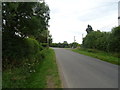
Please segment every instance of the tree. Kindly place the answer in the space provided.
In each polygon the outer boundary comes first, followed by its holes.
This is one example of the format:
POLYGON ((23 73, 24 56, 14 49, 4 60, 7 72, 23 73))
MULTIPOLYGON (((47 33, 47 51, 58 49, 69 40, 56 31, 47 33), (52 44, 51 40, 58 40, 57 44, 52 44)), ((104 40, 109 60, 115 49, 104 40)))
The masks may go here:
POLYGON ((116 27, 115 26, 112 30, 111 35, 110 33, 109 39, 108 50, 112 52, 120 52, 120 26, 116 27))
MULTIPOLYGON (((2 41, 3 47, 2 46, 3 59, 3 63, 6 60, 8 60, 12 62, 14 60, 22 59, 22 57, 30 56, 30 54, 29 49, 33 54, 31 54, 32 56, 35 55, 34 51, 37 53, 37 50, 41 50, 40 47, 41 47, 37 41, 35 41, 39 38, 43 38, 45 36, 45 30, 48 30, 48 20, 50 19, 49 12, 50 12, 49 7, 44 3, 46 2, 42 1, 40 2, 3 2, 2 5, 2 30, 3 38, 2 36, 3 42, 2 41), (28 53, 23 53, 26 52, 28 53), (43 33, 43 37, 42 36, 43 33)), ((40 40, 43 42, 45 38, 40 40)))
POLYGON ((52 36, 51 33, 48 37, 48 40, 50 46, 52 43, 52 36))
POLYGON ((91 25, 88 25, 87 29, 86 30, 87 34, 88 34, 94 30, 92 29, 91 25))
POLYGON ((98 30, 99 31, 94 31, 88 34, 87 34, 85 38, 83 38, 83 46, 87 48, 90 48, 95 49, 97 46, 97 39, 103 36, 101 32, 98 30))
POLYGON ((79 44, 77 42, 73 42, 72 44, 72 48, 77 48, 79 44))
POLYGON ((63 44, 63 48, 66 47, 67 49, 68 45, 67 41, 64 41, 63 44))
POLYGON ((114 27, 111 32, 100 32, 100 30, 91 32, 92 33, 87 34, 85 38, 83 39, 82 46, 86 48, 97 49, 102 50, 108 52, 120 52, 120 41, 119 43, 120 39, 120 26, 116 27, 114 27))
POLYGON ((46 6, 45 2, 40 2, 42 3, 36 2, 14 2, 8 3, 10 2, 6 2, 2 3, 2 10, 3 8, 2 12, 3 18, 2 16, 3 20, 3 35, 5 32, 5 35, 10 34, 8 35, 14 36, 18 35, 24 38, 25 37, 29 37, 34 36, 35 38, 39 37, 40 33, 44 30, 47 30, 48 24, 48 20, 50 19, 49 14, 49 9, 47 5, 46 6))

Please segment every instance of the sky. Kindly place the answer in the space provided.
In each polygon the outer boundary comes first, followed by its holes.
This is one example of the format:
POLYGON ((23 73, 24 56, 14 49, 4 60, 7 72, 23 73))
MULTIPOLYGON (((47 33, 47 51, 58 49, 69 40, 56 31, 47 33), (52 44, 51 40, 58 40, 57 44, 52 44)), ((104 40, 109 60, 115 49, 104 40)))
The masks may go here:
POLYGON ((81 44, 82 42, 82 34, 84 38, 85 37, 87 33, 86 34, 86 29, 88 24, 92 26, 93 30, 95 31, 99 30, 105 32, 103 31, 110 32, 113 27, 118 26, 118 1, 120 0, 45 0, 45 1, 48 5, 50 9, 50 16, 49 25, 50 25, 49 29, 53 39, 53 43, 57 43, 61 42, 66 41, 69 43, 75 42, 74 41, 74 35, 75 37, 76 42, 77 42, 81 44))

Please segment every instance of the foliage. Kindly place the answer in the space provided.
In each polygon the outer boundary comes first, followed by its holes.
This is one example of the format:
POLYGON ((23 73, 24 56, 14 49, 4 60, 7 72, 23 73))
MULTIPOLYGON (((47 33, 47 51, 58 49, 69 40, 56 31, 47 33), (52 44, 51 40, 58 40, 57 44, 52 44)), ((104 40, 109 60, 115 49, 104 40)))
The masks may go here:
MULTIPOLYGON (((97 58, 104 61, 112 63, 118 65, 120 65, 120 61, 119 63, 120 60, 120 57, 117 57, 112 54, 114 53, 109 53, 102 51, 94 49, 93 49, 80 48, 76 49, 73 49, 72 51, 85 55, 97 58)), ((120 54, 119 53, 119 55, 120 55, 120 54)))
MULTIPOLYGON (((20 63, 23 64, 19 67, 17 67, 10 69, 12 68, 9 68, 5 70, 4 69, 3 76, 3 88, 24 88, 28 86, 28 82, 30 85, 30 82, 29 81, 34 78, 33 77, 32 74, 33 76, 36 72, 37 74, 37 69, 38 65, 42 65, 40 64, 43 63, 38 61, 41 59, 45 59, 41 57, 41 58, 39 57, 39 58, 40 59, 35 59, 31 58, 34 60, 31 61, 27 59, 28 60, 23 60, 25 61, 20 63)), ((39 51, 38 55, 39 54, 40 57, 42 53, 44 55, 45 55, 45 51, 47 50, 41 50, 43 51, 39 51)))
POLYGON ((87 33, 89 33, 93 31, 91 24, 90 26, 89 24, 86 30, 87 33))
POLYGON ((53 47, 66 48, 76 48, 80 46, 80 44, 79 44, 76 42, 75 42, 68 44, 67 41, 65 41, 62 43, 58 42, 60 43, 53 43, 52 42, 51 47, 53 47))
POLYGON ((18 36, 19 33, 19 36, 23 37, 23 38, 28 36, 31 37, 29 36, 34 36, 35 38, 39 37, 39 35, 43 30, 47 30, 48 24, 48 20, 50 19, 49 14, 49 9, 47 5, 46 6, 45 2, 40 3, 38 2, 3 2, 2 5, 3 27, 2 26, 3 34, 5 35, 10 34, 8 35, 15 36, 16 36, 16 32, 18 36))
POLYGON ((93 32, 92 32, 88 34, 87 35, 84 39, 83 37, 83 45, 88 48, 95 48, 96 47, 96 43, 97 41, 96 40, 100 37, 102 37, 102 33, 99 31, 95 31, 93 32))
POLYGON ((61 84, 58 72, 58 69, 56 64, 55 55, 54 51, 51 49, 45 49, 41 52, 44 56, 45 54, 45 57, 42 62, 38 63, 37 61, 33 66, 32 69, 27 66, 27 65, 31 66, 33 64, 27 63, 21 63, 26 65, 22 66, 18 68, 13 68, 12 70, 10 69, 5 70, 2 74, 3 74, 3 78, 2 82, 3 81, 2 85, 3 89, 8 88, 52 88, 46 84, 48 84, 48 77, 50 77, 51 78, 49 82, 49 83, 53 83, 54 84, 54 88, 61 88, 61 84))
POLYGON ((36 38, 39 42, 44 43, 48 43, 48 41, 50 45, 52 42, 52 36, 49 32, 51 31, 47 30, 44 30, 38 35, 40 36, 36 38))
POLYGON ((74 43, 70 43, 70 47, 72 48, 76 48, 80 46, 79 45, 77 42, 72 42, 74 43))
POLYGON ((50 12, 49 8, 44 1, 40 1, 42 2, 3 2, 2 5, 2 32, 3 38, 2 36, 3 41, 3 45, 2 49, 3 53, 2 55, 3 61, 3 68, 7 68, 9 66, 17 66, 21 65, 22 62, 35 62, 36 60, 40 60, 45 56, 41 54, 41 50, 43 50, 42 44, 40 43, 43 43, 47 40, 45 40, 47 37, 46 33, 48 30, 48 20, 50 19, 49 12, 50 12))
MULTIPOLYGON (((9 64, 14 65, 14 66, 17 65, 17 66, 21 65, 22 62, 27 59, 30 61, 34 60, 32 59, 36 60, 43 59, 40 57, 41 55, 39 52, 44 49, 43 48, 35 39, 27 38, 23 39, 19 38, 19 40, 19 42, 16 41, 18 41, 18 39, 11 39, 15 41, 11 41, 10 43, 7 43, 8 47, 7 45, 5 49, 3 47, 3 55, 4 53, 3 58, 3 68, 7 67, 9 64), (17 43, 13 43, 16 42, 18 42, 17 43)), ((6 44, 2 43, 5 45, 6 45, 6 44)))
POLYGON ((108 47, 109 51, 114 52, 120 52, 120 26, 118 27, 113 28, 111 33, 109 37, 109 42, 108 47))
POLYGON ((52 35, 49 34, 48 39, 49 47, 52 43, 52 35))
POLYGON ((86 48, 96 49, 101 50, 108 52, 120 52, 120 41, 119 43, 120 39, 120 26, 114 28, 113 27, 112 32, 101 32, 98 30, 99 31, 94 31, 86 35, 87 36, 83 39, 83 43, 82 46, 86 48))
POLYGON ((47 47, 48 45, 48 43, 43 43, 41 44, 43 47, 47 47))

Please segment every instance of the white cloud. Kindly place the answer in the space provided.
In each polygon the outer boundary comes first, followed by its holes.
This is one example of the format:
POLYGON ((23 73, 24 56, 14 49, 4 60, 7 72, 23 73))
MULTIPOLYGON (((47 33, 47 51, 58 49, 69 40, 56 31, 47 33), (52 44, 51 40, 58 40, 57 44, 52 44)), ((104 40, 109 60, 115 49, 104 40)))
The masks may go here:
POLYGON ((51 19, 50 20, 49 25, 50 23, 50 27, 49 29, 51 33, 53 38, 53 42, 59 42, 68 41, 69 43, 73 42, 73 37, 76 36, 76 41, 80 43, 82 43, 82 34, 86 35, 86 33, 85 29, 86 29, 88 24, 90 24, 93 28, 95 30, 99 29, 103 31, 110 31, 110 29, 118 24, 117 22, 118 14, 117 2, 120 0, 46 0, 46 1, 49 6, 51 11, 50 14, 51 19))

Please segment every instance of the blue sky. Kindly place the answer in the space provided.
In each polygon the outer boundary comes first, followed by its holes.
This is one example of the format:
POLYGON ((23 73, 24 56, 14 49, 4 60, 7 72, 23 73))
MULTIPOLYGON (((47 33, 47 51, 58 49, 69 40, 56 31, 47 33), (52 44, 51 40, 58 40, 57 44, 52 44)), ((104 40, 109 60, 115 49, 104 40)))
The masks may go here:
POLYGON ((118 26, 118 1, 120 0, 45 0, 45 2, 49 5, 51 12, 50 10, 50 14, 51 20, 50 18, 49 25, 50 25, 49 29, 51 33, 53 38, 53 42, 57 42, 55 43, 66 41, 69 43, 72 43, 74 39, 74 35, 76 37, 76 41, 79 43, 82 43, 82 33, 85 38, 86 33, 87 34, 85 30, 86 30, 88 24, 90 24, 93 28, 96 32, 96 30, 105 31, 111 31, 111 28, 117 26, 118 26))

